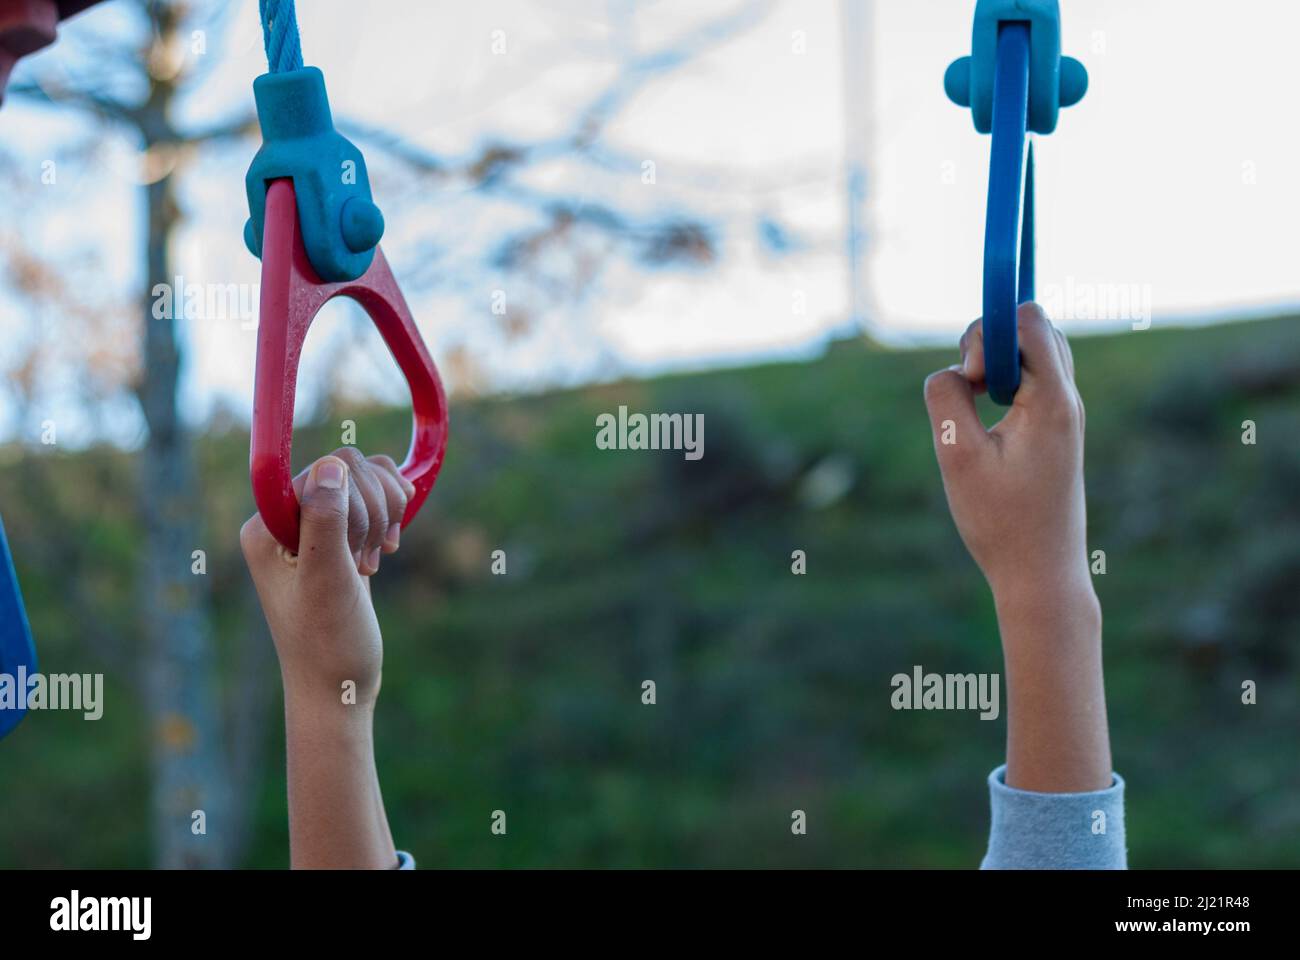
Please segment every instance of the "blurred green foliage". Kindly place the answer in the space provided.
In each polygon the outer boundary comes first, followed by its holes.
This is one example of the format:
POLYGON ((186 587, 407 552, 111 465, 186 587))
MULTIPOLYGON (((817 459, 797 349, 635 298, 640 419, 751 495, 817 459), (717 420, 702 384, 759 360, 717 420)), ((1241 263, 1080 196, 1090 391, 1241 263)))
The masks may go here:
MULTIPOLYGON (((955 360, 950 351, 882 352, 852 341, 816 360, 457 405, 446 467, 432 498, 374 584, 387 658, 376 732, 381 776, 395 838, 427 867, 654 866, 975 866, 983 852, 988 820, 985 775, 1001 761, 1005 726, 970 713, 891 711, 889 677, 918 663, 935 672, 1002 671, 992 604, 947 515, 920 394, 924 375, 955 360), (679 453, 597 450, 594 418, 623 404, 634 410, 705 414, 705 458, 689 463, 679 453), (508 836, 488 832, 492 810, 508 812, 508 836), (791 836, 793 809, 808 811, 808 836, 791 836), (490 575, 490 552, 506 550, 508 575, 490 575), (656 680, 658 705, 641 704, 642 680, 656 680), (794 549, 807 551, 807 576, 790 574, 794 549)), ((1132 866, 1300 866, 1300 682, 1300 336, 1291 319, 1075 340, 1076 365, 1088 412, 1089 548, 1106 550, 1108 573, 1095 579, 1106 617, 1106 667, 1116 767, 1126 776, 1132 866), (1257 422, 1258 444, 1242 445, 1244 419, 1257 422), (1259 704, 1243 706, 1240 687, 1256 681, 1259 704)), ((130 454, 102 450, 7 452, 0 493, 45 671, 108 672, 106 714, 93 724, 71 714, 34 714, 0 746, 0 866, 149 866, 148 733, 135 686, 144 670, 134 641, 136 532, 130 454)), ((278 676, 236 541, 250 508, 246 433, 212 431, 199 444, 209 509, 206 545, 224 698, 234 719, 268 695, 251 795, 248 866, 284 866, 288 857, 278 676), (258 652, 250 670, 236 650, 258 652)), ((338 414, 297 433, 298 466, 331 449, 342 416, 358 420, 358 445, 367 452, 404 450, 408 426, 403 410, 338 414)))

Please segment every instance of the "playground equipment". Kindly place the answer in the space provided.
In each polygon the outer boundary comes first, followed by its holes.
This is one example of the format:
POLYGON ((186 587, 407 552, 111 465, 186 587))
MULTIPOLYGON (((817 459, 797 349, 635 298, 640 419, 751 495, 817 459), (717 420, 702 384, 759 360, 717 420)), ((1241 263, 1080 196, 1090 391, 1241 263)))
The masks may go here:
POLYGON ((977 0, 971 55, 951 63, 944 77, 945 92, 954 103, 971 110, 977 132, 992 134, 984 261, 983 338, 988 395, 998 404, 1011 405, 1020 383, 1020 360, 1016 321, 1018 305, 1034 299, 1034 161, 1028 133, 1050 134, 1056 129, 1059 108, 1077 104, 1087 92, 1088 72, 1078 60, 1061 56, 1059 0, 977 0))
POLYGON ((298 550, 299 506, 291 481, 292 430, 297 371, 304 339, 314 317, 328 300, 344 295, 358 302, 374 322, 411 388, 413 414, 412 442, 400 472, 416 487, 401 522, 404 528, 423 504, 441 468, 448 435, 447 403, 440 377, 378 243, 384 230, 382 213, 373 202, 362 152, 334 129, 321 70, 303 66, 293 0, 259 0, 270 72, 253 81, 263 142, 245 177, 250 214, 244 233, 246 246, 263 261, 250 461, 250 474, 257 508, 271 533, 289 550, 298 550))
POLYGON ((19 689, 20 676, 31 676, 38 671, 33 640, 3 526, 0 521, 0 673, 11 686, 16 706, 0 708, 0 740, 24 718, 25 689, 19 689))

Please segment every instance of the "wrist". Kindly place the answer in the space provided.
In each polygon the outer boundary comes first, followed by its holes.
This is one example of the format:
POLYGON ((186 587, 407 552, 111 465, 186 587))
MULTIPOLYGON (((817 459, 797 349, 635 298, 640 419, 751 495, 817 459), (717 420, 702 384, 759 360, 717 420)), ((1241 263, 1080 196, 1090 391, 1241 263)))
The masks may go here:
POLYGON ((999 617, 1060 619, 1063 615, 1078 619, 1081 624, 1100 623, 1101 610, 1091 577, 1085 567, 1073 570, 1050 572, 1029 568, 996 581, 990 579, 990 587, 999 617))
POLYGON ((1071 652, 1089 653, 1089 659, 1099 658, 1102 633, 1102 610, 1090 578, 1055 578, 1047 581, 1034 577, 1024 577, 1019 585, 994 591, 995 606, 1005 654, 1009 662, 1028 656, 1038 660, 1041 653, 1050 652, 1059 663, 1069 659, 1061 655, 1071 652))
POLYGON ((355 709, 359 707, 373 709, 379 694, 381 683, 379 672, 363 664, 348 665, 332 664, 327 666, 318 661, 304 660, 299 656, 287 656, 277 649, 286 708, 292 703, 304 712, 332 712, 332 708, 355 709))
POLYGON ((335 686, 327 683, 316 683, 301 679, 291 681, 286 677, 284 687, 286 723, 291 727, 332 731, 342 734, 359 731, 368 732, 372 726, 377 689, 373 694, 363 695, 358 691, 355 698, 342 689, 342 685, 335 686))

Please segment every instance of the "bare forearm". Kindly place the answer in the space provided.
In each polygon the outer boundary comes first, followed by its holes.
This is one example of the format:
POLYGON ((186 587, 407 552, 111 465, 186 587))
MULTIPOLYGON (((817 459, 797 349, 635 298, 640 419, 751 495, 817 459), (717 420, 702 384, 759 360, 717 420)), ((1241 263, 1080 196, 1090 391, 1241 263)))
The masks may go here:
POLYGON ((1009 595, 1005 592, 997 598, 998 619, 1004 646, 1008 700, 1007 785, 1018 789, 1049 793, 1083 792, 1108 788, 1113 781, 1102 668, 1102 623, 1100 606, 1090 583, 1038 583, 1009 595))
POLYGON ((286 691, 286 735, 291 863, 294 868, 390 869, 397 859, 381 796, 373 749, 373 711, 372 706, 308 703, 286 691))

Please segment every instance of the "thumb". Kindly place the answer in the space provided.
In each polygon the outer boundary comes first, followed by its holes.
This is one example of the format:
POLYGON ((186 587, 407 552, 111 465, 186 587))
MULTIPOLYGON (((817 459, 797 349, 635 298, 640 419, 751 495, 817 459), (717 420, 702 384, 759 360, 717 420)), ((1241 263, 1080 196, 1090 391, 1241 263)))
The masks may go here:
POLYGON ((348 543, 349 497, 349 472, 346 464, 339 458, 327 456, 314 463, 304 482, 300 502, 299 568, 311 571, 333 568, 346 571, 354 566, 348 543))
POLYGON ((978 451, 990 440, 977 412, 974 388, 958 365, 930 375, 925 382, 924 397, 931 422, 936 452, 941 468, 945 468, 958 456, 978 451))

